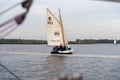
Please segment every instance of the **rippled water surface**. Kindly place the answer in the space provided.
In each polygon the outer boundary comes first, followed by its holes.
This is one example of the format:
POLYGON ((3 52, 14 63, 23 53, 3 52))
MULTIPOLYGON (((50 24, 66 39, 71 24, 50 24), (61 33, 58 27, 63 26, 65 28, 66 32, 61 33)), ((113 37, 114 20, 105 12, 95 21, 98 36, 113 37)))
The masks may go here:
MULTIPOLYGON (((52 78, 64 73, 65 74, 69 77, 74 73, 80 73, 83 75, 83 79, 86 80, 120 80, 120 75, 119 77, 120 71, 120 45, 106 44, 96 44, 92 45, 71 45, 74 49, 74 51, 72 55, 71 56, 67 55, 65 56, 61 55, 51 55, 49 52, 53 49, 50 47, 45 46, 47 45, 0 45, 0 63, 20 78, 20 79, 25 80, 52 80, 52 78), (119 57, 92 57, 86 56, 88 57, 77 56, 73 56, 77 54, 78 55, 95 55, 110 56, 108 55, 114 56, 114 55, 119 57)), ((0 80, 18 80, 13 76, 1 66, 0 67, 0 80)))

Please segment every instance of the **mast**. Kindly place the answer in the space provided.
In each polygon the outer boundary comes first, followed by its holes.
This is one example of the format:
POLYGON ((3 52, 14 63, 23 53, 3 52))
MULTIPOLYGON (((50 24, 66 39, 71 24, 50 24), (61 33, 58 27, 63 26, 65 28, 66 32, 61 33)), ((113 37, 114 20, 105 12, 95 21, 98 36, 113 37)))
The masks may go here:
POLYGON ((60 11, 60 10, 59 8, 59 13, 60 23, 62 31, 63 43, 63 47, 65 44, 65 38, 64 35, 65 37, 63 27, 62 19, 60 11))

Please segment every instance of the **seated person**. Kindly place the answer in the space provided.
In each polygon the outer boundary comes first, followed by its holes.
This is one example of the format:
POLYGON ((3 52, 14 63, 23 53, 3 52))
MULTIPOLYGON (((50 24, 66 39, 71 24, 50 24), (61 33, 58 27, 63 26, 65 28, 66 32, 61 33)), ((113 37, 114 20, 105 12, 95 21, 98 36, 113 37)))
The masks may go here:
POLYGON ((64 46, 60 45, 59 50, 62 51, 66 50, 66 46, 64 46))
POLYGON ((54 46, 53 51, 54 52, 58 52, 59 49, 58 46, 54 46))
POLYGON ((66 46, 68 50, 71 50, 71 47, 68 45, 66 46))
POLYGON ((63 51, 66 50, 66 46, 63 46, 63 51))
POLYGON ((63 46, 61 44, 59 47, 60 52, 61 51, 63 51, 63 46))

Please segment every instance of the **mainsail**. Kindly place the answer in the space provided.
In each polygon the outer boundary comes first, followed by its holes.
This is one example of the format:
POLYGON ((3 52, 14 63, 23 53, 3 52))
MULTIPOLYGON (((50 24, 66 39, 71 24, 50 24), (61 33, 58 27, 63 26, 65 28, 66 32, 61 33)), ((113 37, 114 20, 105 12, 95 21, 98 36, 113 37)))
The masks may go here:
POLYGON ((114 43, 115 44, 117 44, 117 40, 115 38, 114 43))
POLYGON ((49 9, 47 9, 47 41, 49 46, 58 46, 67 44, 67 39, 66 39, 62 24, 61 25, 61 21, 60 21, 51 13, 49 9))

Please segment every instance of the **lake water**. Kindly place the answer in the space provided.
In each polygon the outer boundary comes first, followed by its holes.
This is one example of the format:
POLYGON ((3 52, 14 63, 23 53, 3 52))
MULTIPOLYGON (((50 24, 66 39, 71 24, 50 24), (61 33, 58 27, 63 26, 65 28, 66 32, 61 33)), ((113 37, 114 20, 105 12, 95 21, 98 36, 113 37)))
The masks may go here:
MULTIPOLYGON (((73 73, 81 73, 83 76, 83 80, 120 80, 120 45, 108 44, 100 44, 82 45, 71 45, 74 49, 74 51, 72 55, 53 55, 49 53, 52 49, 51 47, 47 47, 46 45, 14 45, 8 44, 10 45, 3 44, 1 45, 0 46, 0 63, 3 65, 16 75, 22 80, 52 80, 53 77, 56 77, 60 75, 60 74, 64 74, 68 75, 69 79, 73 73)), ((1 66, 0 67, 0 80, 18 80, 8 72, 1 66)))

